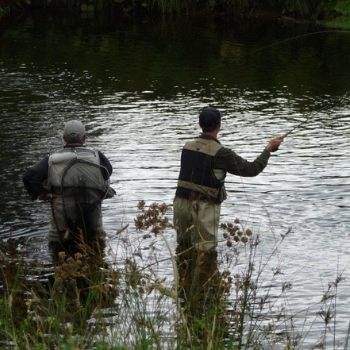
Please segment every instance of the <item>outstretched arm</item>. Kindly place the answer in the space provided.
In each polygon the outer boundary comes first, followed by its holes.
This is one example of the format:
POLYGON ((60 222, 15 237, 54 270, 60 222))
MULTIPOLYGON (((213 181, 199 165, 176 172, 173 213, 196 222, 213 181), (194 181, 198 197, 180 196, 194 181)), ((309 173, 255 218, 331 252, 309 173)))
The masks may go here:
POLYGON ((253 161, 249 161, 240 156, 231 150, 227 148, 220 149, 216 157, 215 164, 215 168, 223 169, 228 172, 235 175, 246 177, 252 177, 256 176, 262 172, 267 165, 271 152, 275 152, 283 141, 283 137, 276 137, 269 141, 266 147, 260 155, 253 161))

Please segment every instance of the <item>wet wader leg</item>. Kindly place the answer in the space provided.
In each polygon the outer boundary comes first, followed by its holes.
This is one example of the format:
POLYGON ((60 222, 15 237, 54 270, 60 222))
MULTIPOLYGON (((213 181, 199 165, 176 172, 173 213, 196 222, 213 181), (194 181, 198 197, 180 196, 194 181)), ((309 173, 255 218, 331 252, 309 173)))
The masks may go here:
POLYGON ((191 213, 193 222, 195 226, 192 239, 194 247, 194 254, 193 269, 191 278, 192 282, 190 294, 191 296, 191 306, 193 314, 204 315, 212 302, 213 294, 213 283, 218 274, 217 259, 217 251, 216 251, 220 211, 220 205, 203 201, 193 201, 191 213))
POLYGON ((174 222, 177 234, 177 243, 176 254, 178 274, 178 284, 179 282, 178 291, 182 306, 185 306, 191 286, 191 272, 193 268, 192 264, 193 258, 192 256, 193 250, 191 239, 191 226, 193 226, 190 210, 190 201, 182 198, 176 198, 174 202, 174 222))
POLYGON ((201 201, 176 198, 174 202, 174 221, 177 232, 177 262, 179 277, 179 296, 184 299, 185 305, 187 309, 195 313, 203 312, 204 302, 208 296, 210 285, 218 271, 217 266, 217 254, 216 250, 220 211, 220 205, 201 201))

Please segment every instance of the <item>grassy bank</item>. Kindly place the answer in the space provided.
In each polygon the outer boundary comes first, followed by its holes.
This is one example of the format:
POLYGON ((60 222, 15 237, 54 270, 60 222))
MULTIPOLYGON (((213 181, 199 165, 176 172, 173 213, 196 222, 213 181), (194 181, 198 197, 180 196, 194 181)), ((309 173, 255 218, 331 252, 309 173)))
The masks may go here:
MULTIPOLYGON (((132 226, 122 228, 117 234, 117 245, 108 250, 108 258, 104 257, 78 253, 71 257, 61 254, 59 264, 49 269, 40 262, 24 259, 13 241, 2 242, 0 253, 0 347, 12 349, 112 349, 116 350, 145 349, 271 349, 276 348, 293 349, 302 348, 306 337, 295 327, 294 316, 288 308, 287 297, 292 285, 283 279, 283 272, 278 265, 270 272, 265 271, 267 264, 278 252, 279 247, 288 239, 288 232, 278 241, 269 256, 265 256, 263 265, 259 251, 261 238, 238 220, 222 224, 217 270, 213 273, 207 274, 203 284, 204 288, 196 288, 194 293, 188 291, 182 280, 178 260, 166 239, 166 232, 174 229, 167 216, 168 206, 164 204, 147 205, 140 202, 139 207, 140 212, 132 226), (163 259, 159 258, 154 246, 162 243, 163 259), (164 264, 172 274, 164 277, 164 264), (266 281, 266 275, 270 275, 270 281, 266 281)), ((326 349, 327 344, 336 342, 335 316, 338 284, 342 281, 342 276, 336 276, 335 280, 329 283, 319 303, 318 319, 323 320, 324 327, 317 342, 318 349, 326 349)), ((205 271, 213 271, 206 259, 205 271)), ((198 277, 190 271, 194 280, 198 277)))

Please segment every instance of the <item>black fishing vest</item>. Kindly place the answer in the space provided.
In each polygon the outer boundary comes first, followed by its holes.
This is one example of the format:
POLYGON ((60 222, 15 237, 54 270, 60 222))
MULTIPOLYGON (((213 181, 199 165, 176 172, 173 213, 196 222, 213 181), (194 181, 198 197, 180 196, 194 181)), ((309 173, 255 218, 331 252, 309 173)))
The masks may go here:
POLYGON ((216 203, 220 203, 226 198, 226 194, 224 186, 224 182, 226 174, 223 170, 218 169, 214 169, 214 162, 216 154, 222 147, 218 142, 212 139, 197 138, 193 141, 187 142, 182 150, 181 161, 181 166, 176 193, 176 196, 189 199, 198 197, 212 201, 216 203))

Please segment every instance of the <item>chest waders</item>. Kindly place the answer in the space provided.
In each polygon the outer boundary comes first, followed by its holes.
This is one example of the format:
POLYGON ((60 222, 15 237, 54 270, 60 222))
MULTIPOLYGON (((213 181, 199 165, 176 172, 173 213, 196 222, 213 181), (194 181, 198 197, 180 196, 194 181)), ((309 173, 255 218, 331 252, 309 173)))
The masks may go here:
POLYGON ((108 174, 108 170, 100 165, 98 153, 99 152, 82 147, 76 147, 72 148, 66 148, 52 154, 49 158, 49 163, 48 186, 50 191, 58 196, 51 201, 52 217, 61 240, 69 239, 73 235, 88 241, 92 240, 98 231, 103 231, 102 225, 101 208, 101 203, 107 193, 109 186, 109 181, 103 178, 102 172, 108 174))

